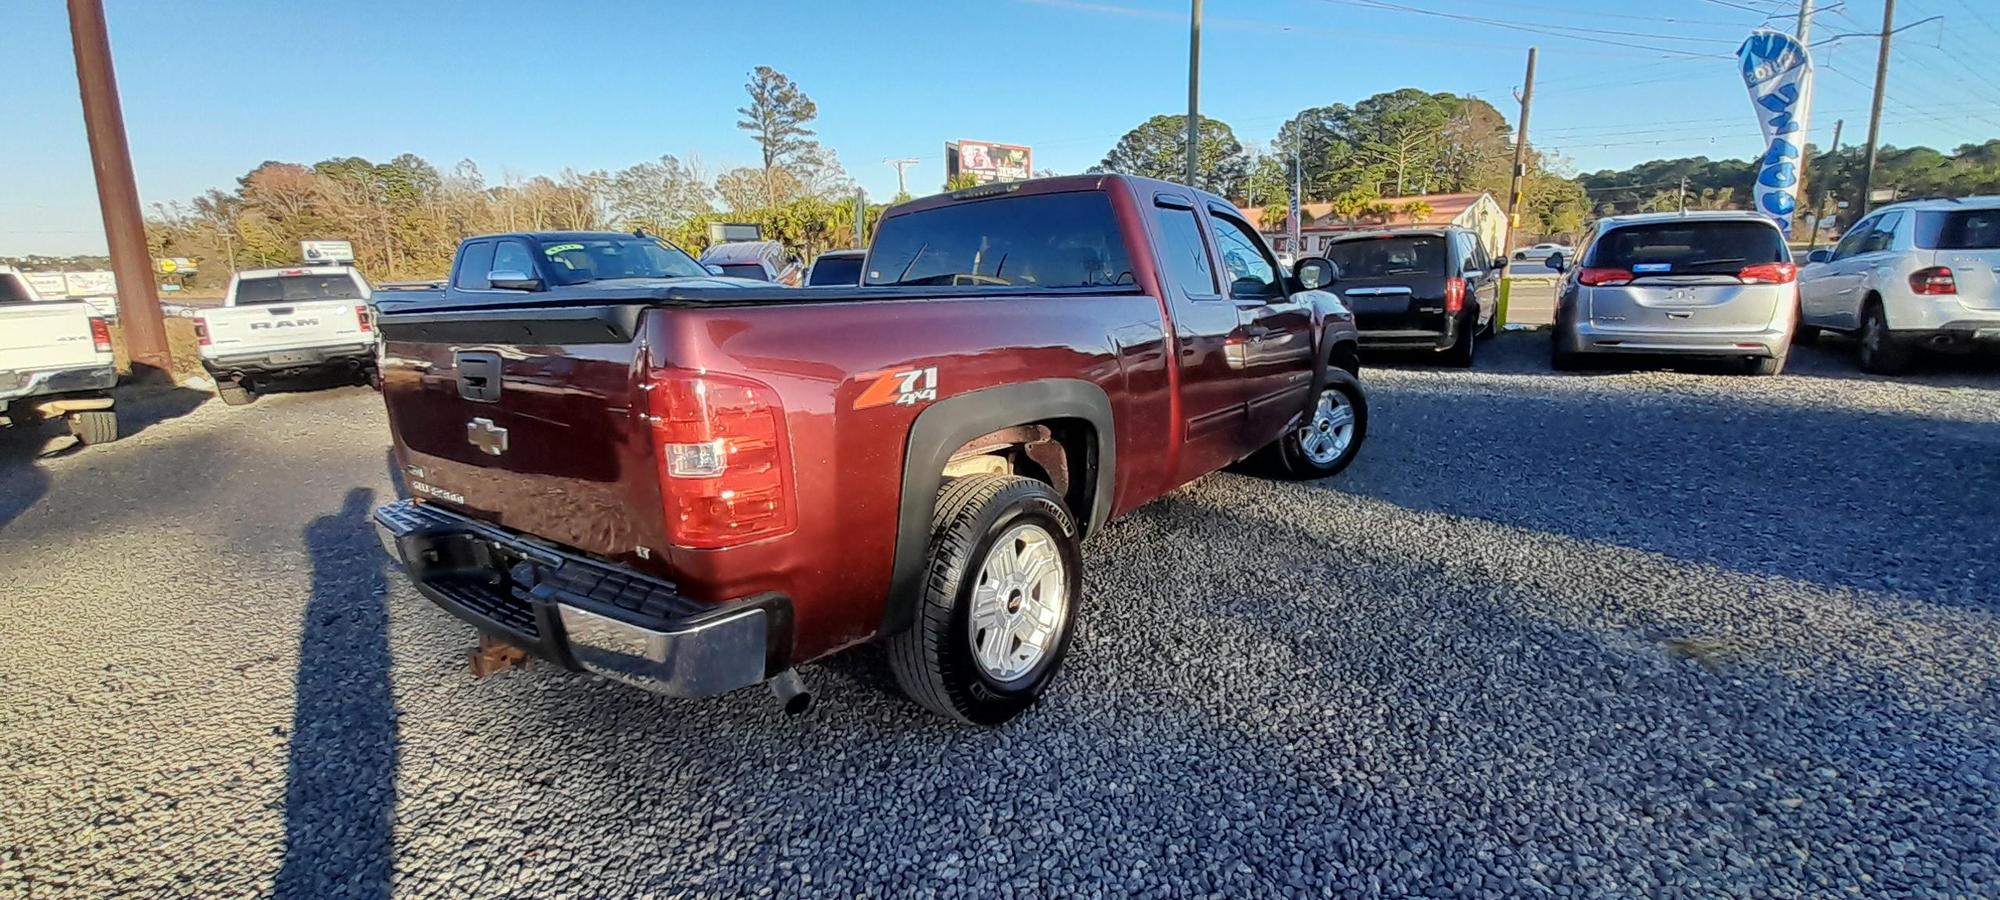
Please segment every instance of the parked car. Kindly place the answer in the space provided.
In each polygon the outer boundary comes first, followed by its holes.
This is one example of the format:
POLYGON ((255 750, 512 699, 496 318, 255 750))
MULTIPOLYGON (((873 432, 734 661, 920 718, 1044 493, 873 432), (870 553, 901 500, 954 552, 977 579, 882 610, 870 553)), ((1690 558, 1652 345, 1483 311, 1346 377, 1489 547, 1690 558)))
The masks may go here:
MULTIPOLYGON (((425 596, 489 634, 555 662, 675 696, 698 698, 767 681, 792 710, 809 702, 794 667, 866 641, 884 641, 897 682, 918 704, 949 718, 992 726, 1021 712, 1051 683, 1073 636, 1083 577, 1080 542, 1109 520, 1199 476, 1246 458, 1283 477, 1320 478, 1341 471, 1361 448, 1368 422, 1351 317, 1336 297, 1282 276, 1258 233, 1224 199, 1176 183, 1093 174, 992 185, 907 202, 886 212, 866 259, 863 286, 800 291, 769 286, 719 290, 697 278, 655 283, 527 284, 504 306, 452 288, 441 305, 384 315, 384 401, 411 498, 375 512, 386 545, 425 596)), ((1331 263, 1300 261, 1321 282, 1331 263)))
POLYGON ((1558 285, 1551 363, 1558 371, 1576 367, 1585 357, 1628 354, 1741 359, 1752 374, 1775 375, 1784 367, 1795 321, 1798 292, 1795 267, 1783 235, 1769 218, 1751 212, 1703 211, 1607 217, 1599 220, 1580 249, 1580 264, 1573 266, 1560 254, 1550 256, 1546 266, 1565 273, 1558 285))
POLYGON ((85 302, 44 301, 22 275, 12 267, 0 267, 0 410, 11 424, 62 416, 71 432, 85 445, 117 440, 118 426, 112 393, 117 381, 112 341, 107 321, 85 302))
POLYGON ((862 266, 866 251, 861 249, 827 251, 815 259, 805 279, 806 286, 827 286, 831 285, 852 286, 861 284, 863 271, 862 266))
POLYGON ((1513 256, 1514 261, 1543 261, 1555 254, 1561 253, 1566 259, 1574 258, 1574 250, 1571 246, 1558 243, 1544 242, 1529 247, 1517 249, 1513 256))
POLYGON ((1325 252, 1341 271, 1338 291, 1355 314, 1363 349, 1435 351, 1450 365, 1471 366, 1479 337, 1492 334, 1498 306, 1498 288, 1505 265, 1489 259, 1476 234, 1464 228, 1447 227, 1350 233, 1335 237, 1325 252))
POLYGON ((376 347, 369 304, 372 289, 358 271, 344 265, 244 270, 233 275, 220 307, 201 310, 194 318, 202 363, 216 382, 218 394, 225 404, 239 406, 253 402, 259 390, 276 379, 329 370, 339 371, 358 381, 373 377, 376 347))
POLYGON ((800 286, 803 270, 798 260, 777 241, 746 241, 713 245, 703 252, 700 262, 715 274, 775 283, 793 287, 800 286))
POLYGON ((1916 351, 1967 352, 1980 348, 2000 349, 2000 197, 1976 197, 1957 200, 1926 200, 1895 204, 1875 211, 1852 226, 1833 249, 1813 250, 1799 278, 1800 312, 1799 341, 1812 342, 1823 329, 1857 335, 1859 364, 1867 371, 1891 375, 1905 370, 1916 351))

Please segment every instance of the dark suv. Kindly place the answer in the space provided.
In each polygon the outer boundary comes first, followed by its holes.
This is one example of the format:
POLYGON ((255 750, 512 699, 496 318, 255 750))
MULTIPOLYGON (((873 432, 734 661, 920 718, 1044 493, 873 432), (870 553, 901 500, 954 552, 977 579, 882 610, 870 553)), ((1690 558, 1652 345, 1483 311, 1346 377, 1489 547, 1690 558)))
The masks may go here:
POLYGON ((1436 351, 1444 354, 1448 365, 1471 366, 1478 337, 1492 334, 1498 302, 1498 287, 1505 263, 1490 259, 1474 232, 1455 227, 1360 232, 1339 236, 1325 252, 1340 268, 1340 278, 1331 288, 1340 294, 1355 314, 1362 349, 1436 351))

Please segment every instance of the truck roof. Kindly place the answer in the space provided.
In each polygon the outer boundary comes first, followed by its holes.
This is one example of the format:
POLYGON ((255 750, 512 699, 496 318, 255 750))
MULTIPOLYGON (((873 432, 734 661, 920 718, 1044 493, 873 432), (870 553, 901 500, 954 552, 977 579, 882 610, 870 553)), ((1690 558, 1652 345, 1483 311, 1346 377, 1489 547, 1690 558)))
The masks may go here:
POLYGON ((609 231, 516 231, 469 236, 463 240, 514 238, 539 243, 555 242, 556 243, 595 240, 631 239, 637 237, 663 239, 656 235, 636 235, 631 232, 609 231))
POLYGON ((1137 195, 1163 191, 1185 195, 1191 192, 1201 199, 1221 204, 1231 209, 1239 209, 1223 196, 1182 184, 1138 176, 1115 173, 1090 173, 1009 182, 997 182, 957 191, 918 198, 891 208, 884 214, 885 218, 946 206, 963 201, 1010 195, 1027 195, 1089 190, 1103 190, 1114 185, 1129 186, 1137 195))
POLYGON ((238 279, 267 278, 306 274, 317 275, 350 273, 356 271, 351 267, 342 265, 296 266, 238 270, 235 275, 238 279))

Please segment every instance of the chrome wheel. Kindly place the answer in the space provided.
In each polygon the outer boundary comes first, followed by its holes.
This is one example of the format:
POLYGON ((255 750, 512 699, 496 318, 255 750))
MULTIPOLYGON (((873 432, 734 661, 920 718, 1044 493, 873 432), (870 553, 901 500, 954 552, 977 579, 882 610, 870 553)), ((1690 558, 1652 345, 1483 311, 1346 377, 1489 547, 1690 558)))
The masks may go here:
POLYGON ((1353 439, 1355 412, 1346 395, 1337 390, 1327 390, 1321 394, 1310 418, 1300 430, 1298 436, 1300 450, 1307 459, 1317 466, 1329 466, 1347 450, 1353 439))
POLYGON ((1062 556, 1055 538, 1039 525, 1024 523, 1011 527, 992 543, 979 569, 968 616, 968 635, 976 663, 987 677, 1002 684, 1024 679, 1036 671, 1056 643, 1067 613, 1068 589, 1062 556))

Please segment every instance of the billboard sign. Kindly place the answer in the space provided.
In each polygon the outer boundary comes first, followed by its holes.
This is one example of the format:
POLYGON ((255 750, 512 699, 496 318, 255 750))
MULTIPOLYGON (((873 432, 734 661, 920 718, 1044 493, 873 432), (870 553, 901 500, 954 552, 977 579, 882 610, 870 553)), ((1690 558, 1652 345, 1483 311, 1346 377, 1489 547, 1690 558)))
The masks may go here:
POLYGON ((343 240, 302 240, 300 244, 301 259, 309 265, 350 264, 355 260, 351 242, 343 240))
POLYGON ((955 143, 946 143, 947 178, 963 173, 971 173, 983 184, 1004 181, 1020 181, 1032 177, 1032 149, 1025 146, 999 144, 985 141, 961 140, 955 143))
POLYGON ((65 272, 66 289, 69 296, 76 297, 116 295, 116 279, 111 271, 65 272))
POLYGON ((1739 48, 1738 59, 1741 73, 1761 125, 1767 148, 1756 163, 1757 173, 1753 188, 1755 210, 1771 217, 1787 236, 1791 235, 1793 214, 1797 207, 1801 163, 1806 144, 1805 113, 1810 107, 1813 68, 1807 48, 1790 34, 1762 29, 1754 32, 1739 48))
POLYGON ((763 240, 761 225, 757 223, 711 222, 708 226, 708 239, 713 244, 763 240))
POLYGON ((38 296, 45 298, 55 298, 66 297, 68 293, 64 273, 55 272, 20 273, 38 296))

